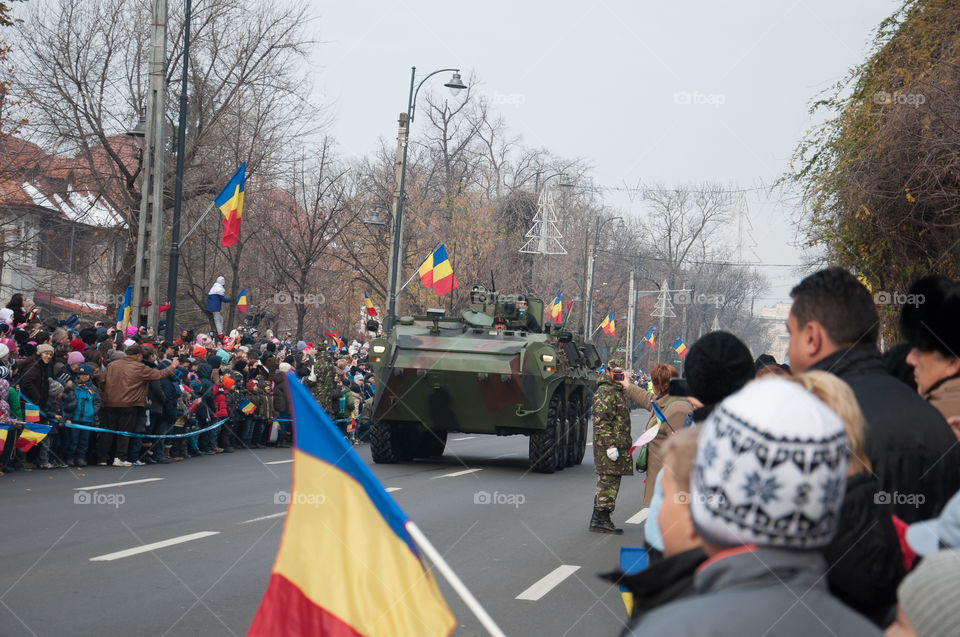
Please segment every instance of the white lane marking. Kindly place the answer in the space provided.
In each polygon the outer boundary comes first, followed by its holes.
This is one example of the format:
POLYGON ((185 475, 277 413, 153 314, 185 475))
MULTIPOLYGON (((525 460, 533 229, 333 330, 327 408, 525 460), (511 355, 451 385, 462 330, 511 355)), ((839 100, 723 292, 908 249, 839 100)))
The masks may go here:
POLYGON ((444 478, 449 477, 455 477, 472 473, 482 471, 482 468, 474 468, 433 477, 432 479, 444 478))
POLYGON ((77 491, 88 490, 92 490, 110 488, 151 482, 164 480, 166 478, 149 478, 130 481, 97 485, 79 487, 72 489, 77 491))
POLYGON ((636 514, 631 517, 624 522, 630 524, 640 524, 644 522, 647 518, 649 514, 649 508, 644 508, 636 514))
POLYGON ((517 455, 514 453, 509 453, 505 454, 502 454, 494 457, 493 459, 498 459, 502 458, 517 455))
POLYGON ((293 459, 291 457, 291 459, 276 461, 266 462, 262 464, 269 465, 275 465, 279 464, 292 463, 293 459))
POLYGON ((208 531, 190 534, 169 539, 120 551, 91 558, 89 561, 111 561, 135 555, 152 551, 157 549, 208 537, 221 533, 208 531))
POLYGON ((287 511, 277 513, 263 516, 241 522, 237 523, 242 525, 260 521, 285 516, 287 511))
POLYGON ((517 596, 516 599, 521 600, 538 601, 550 591, 564 580, 575 572, 580 569, 580 566, 570 565, 561 565, 539 580, 517 596))
POLYGON ((465 436, 467 437, 455 438, 451 440, 453 441, 462 441, 474 439, 477 437, 475 436, 465 436))
POLYGON ((386 487, 385 490, 388 494, 389 493, 395 492, 401 490, 403 489, 399 487, 386 487))
POLYGON ((588 442, 587 444, 586 442, 586 446, 592 446, 593 444, 592 442, 588 442))

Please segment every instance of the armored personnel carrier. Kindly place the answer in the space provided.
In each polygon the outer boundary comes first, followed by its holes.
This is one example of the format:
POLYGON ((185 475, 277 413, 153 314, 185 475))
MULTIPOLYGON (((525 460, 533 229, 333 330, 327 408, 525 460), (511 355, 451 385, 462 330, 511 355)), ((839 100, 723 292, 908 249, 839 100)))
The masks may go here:
POLYGON ((446 317, 444 310, 428 310, 426 316, 404 316, 386 337, 372 341, 369 356, 377 380, 370 437, 373 458, 376 463, 393 463, 443 454, 448 433, 523 435, 529 437, 529 464, 534 472, 549 473, 582 462, 585 453, 589 417, 600 358, 592 344, 558 326, 544 326, 542 300, 504 297, 474 286, 470 307, 459 317, 446 317))

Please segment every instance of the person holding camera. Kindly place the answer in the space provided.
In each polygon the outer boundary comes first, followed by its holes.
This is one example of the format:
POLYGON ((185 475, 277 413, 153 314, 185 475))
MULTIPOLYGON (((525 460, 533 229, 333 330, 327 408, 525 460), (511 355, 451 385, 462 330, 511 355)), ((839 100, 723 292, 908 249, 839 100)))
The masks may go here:
POLYGON ((633 461, 629 452, 632 442, 629 404, 622 383, 625 378, 622 360, 610 360, 604 375, 600 377, 594 394, 593 411, 594 434, 593 441, 595 471, 598 477, 593 512, 589 527, 590 532, 622 534, 622 529, 614 526, 610 516, 614 510, 622 475, 633 475, 633 461))

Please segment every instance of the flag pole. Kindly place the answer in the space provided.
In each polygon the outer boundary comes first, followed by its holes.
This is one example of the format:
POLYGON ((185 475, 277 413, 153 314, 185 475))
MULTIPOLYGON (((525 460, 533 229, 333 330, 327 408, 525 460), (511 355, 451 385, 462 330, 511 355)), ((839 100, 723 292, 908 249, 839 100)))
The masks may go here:
POLYGON ((401 286, 400 291, 403 291, 409 284, 414 278, 418 276, 418 270, 413 272, 415 273, 401 286))
POLYGON ((506 636, 459 578, 437 550, 412 520, 408 520, 404 526, 407 531, 418 546, 427 556, 437 569, 480 622, 489 634, 494 637, 504 637, 506 636))
POLYGON ((184 236, 179 243, 183 245, 196 230, 215 205, 215 201, 211 201, 206 209, 199 218, 194 225, 184 236))

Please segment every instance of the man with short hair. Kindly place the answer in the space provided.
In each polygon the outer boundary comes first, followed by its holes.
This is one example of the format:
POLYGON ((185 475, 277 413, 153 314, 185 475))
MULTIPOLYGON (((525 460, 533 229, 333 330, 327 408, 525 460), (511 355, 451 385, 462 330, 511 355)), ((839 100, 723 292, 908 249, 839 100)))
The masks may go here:
MULTIPOLYGON (((132 345, 126 349, 126 355, 106 366, 102 376, 104 396, 103 423, 105 428, 123 432, 132 432, 141 413, 145 408, 148 385, 150 381, 166 378, 173 375, 174 370, 172 366, 162 369, 154 369, 143 364, 143 349, 138 345, 132 345)), ((128 467, 133 465, 127 460, 129 436, 101 433, 98 439, 98 465, 107 466, 113 444, 116 439, 116 451, 114 455, 113 466, 128 467)))
POLYGON ((880 483, 879 499, 891 502, 895 514, 907 523, 936 516, 953 493, 960 489, 960 447, 940 413, 887 371, 877 349, 879 318, 872 296, 855 277, 844 269, 835 267, 819 271, 803 279, 791 292, 793 303, 787 322, 790 338, 788 353, 791 370, 796 373, 816 369, 833 373, 848 383, 853 390, 867 423, 865 449, 880 483))

